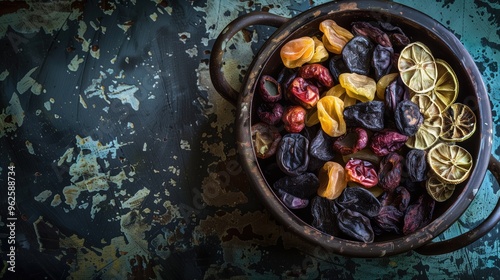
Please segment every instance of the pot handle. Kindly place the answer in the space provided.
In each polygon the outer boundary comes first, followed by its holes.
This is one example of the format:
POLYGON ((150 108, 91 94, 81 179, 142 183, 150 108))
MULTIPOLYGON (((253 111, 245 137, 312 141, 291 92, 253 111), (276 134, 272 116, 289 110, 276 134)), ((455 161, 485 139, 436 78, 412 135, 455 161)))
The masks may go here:
POLYGON ((234 105, 236 105, 239 93, 234 89, 231 86, 226 79, 222 71, 224 50, 228 41, 238 32, 246 27, 253 25, 265 25, 278 28, 288 21, 288 18, 287 18, 266 12, 256 11, 258 12, 251 12, 242 16, 237 18, 227 25, 225 29, 219 35, 216 40, 211 51, 209 69, 211 80, 215 88, 223 97, 234 105))
MULTIPOLYGON (((477 240, 493 229, 500 220, 500 199, 490 214, 483 222, 473 229, 465 233, 448 240, 428 243, 414 250, 418 253, 424 255, 436 255, 448 253, 455 251, 469 245, 477 240)), ((491 154, 490 157, 488 168, 498 182, 500 182, 500 162, 491 154)))

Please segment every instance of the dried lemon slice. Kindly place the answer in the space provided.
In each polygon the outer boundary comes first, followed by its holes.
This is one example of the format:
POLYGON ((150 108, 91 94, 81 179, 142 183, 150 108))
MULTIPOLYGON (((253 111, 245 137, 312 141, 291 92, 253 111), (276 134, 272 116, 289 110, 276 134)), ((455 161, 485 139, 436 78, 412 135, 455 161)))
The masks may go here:
POLYGON ((452 142, 460 142, 465 140, 471 137, 475 131, 476 127, 476 117, 474 113, 471 108, 464 104, 458 103, 453 103, 447 110, 442 113, 443 119, 443 131, 440 137, 442 140, 452 142))
POLYGON ((464 181, 469 177, 473 164, 473 160, 471 154, 466 150, 460 146, 453 144, 450 145, 446 143, 440 143, 430 149, 427 155, 427 160, 430 168, 436 175, 437 179, 446 184, 458 184, 464 181))
POLYGON ((437 74, 437 78, 436 83, 434 89, 429 92, 430 96, 437 104, 440 108, 443 113, 450 105, 454 103, 458 95, 459 89, 459 84, 458 79, 455 73, 449 64, 445 61, 441 59, 436 59, 437 74))
POLYGON ((433 175, 429 177, 426 183, 426 189, 428 193, 432 198, 438 202, 442 202, 445 201, 451 197, 455 189, 456 185, 452 184, 444 183, 439 180, 438 180, 437 176, 433 174, 433 175))
POLYGON ((443 119, 441 112, 438 105, 426 94, 415 94, 411 99, 411 101, 418 105, 423 116, 424 120, 422 124, 415 135, 408 138, 406 146, 413 148, 424 150, 430 147, 436 143, 442 133, 443 119))
POLYGON ((431 52, 427 46, 420 42, 415 42, 406 46, 401 52, 398 61, 398 69, 400 73, 402 81, 412 90, 417 93, 427 92, 434 89, 437 78, 437 69, 435 60, 431 52))

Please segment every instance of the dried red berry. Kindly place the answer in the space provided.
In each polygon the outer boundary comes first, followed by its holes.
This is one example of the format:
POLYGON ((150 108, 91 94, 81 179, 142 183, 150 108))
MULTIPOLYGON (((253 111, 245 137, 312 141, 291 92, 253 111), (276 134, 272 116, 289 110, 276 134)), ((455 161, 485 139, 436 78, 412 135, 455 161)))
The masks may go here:
POLYGON ((275 102, 279 101, 282 97, 282 91, 280 83, 279 83, 271 76, 268 75, 264 75, 260 78, 259 83, 259 91, 260 95, 264 101, 265 102, 275 102))
POLYGON ((345 134, 336 139, 333 144, 333 149, 338 153, 342 155, 346 155, 351 154, 363 149, 367 146, 368 142, 368 135, 367 131, 362 128, 356 128, 350 130, 345 134))
POLYGON ((358 183, 367 188, 372 187, 378 184, 378 178, 377 173, 372 163, 359 159, 350 159, 346 164, 345 168, 346 176, 346 180, 358 183))
POLYGON ((322 85, 329 88, 333 86, 334 84, 332 76, 329 71, 329 69, 324 66, 320 64, 314 63, 316 64, 307 64, 301 67, 299 71, 299 76, 305 79, 311 79, 315 80, 321 84, 322 85))
POLYGON ((287 93, 287 98, 292 101, 298 104, 303 106, 304 108, 309 109, 315 106, 318 101, 320 96, 319 93, 319 89, 314 85, 310 83, 302 77, 296 77, 291 83, 288 88, 287 93))
POLYGON ((284 114, 283 112, 282 121, 283 121, 285 130, 292 133, 297 133, 301 131, 305 126, 305 120, 307 112, 306 111, 302 106, 296 105, 294 106, 290 106, 286 108, 284 114))
POLYGON ((408 138, 408 136, 401 134, 394 130, 388 129, 384 129, 384 130, 377 132, 373 135, 371 140, 370 147, 376 155, 380 156, 384 156, 390 153, 390 152, 394 152, 400 149, 404 145, 408 138))

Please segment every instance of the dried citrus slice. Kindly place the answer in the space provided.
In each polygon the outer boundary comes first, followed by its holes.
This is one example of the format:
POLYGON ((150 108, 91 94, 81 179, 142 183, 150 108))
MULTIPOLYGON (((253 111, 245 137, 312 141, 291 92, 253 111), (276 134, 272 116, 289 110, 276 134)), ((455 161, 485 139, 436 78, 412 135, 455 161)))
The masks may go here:
POLYGON ((430 147, 436 143, 442 133, 443 119, 441 112, 438 105, 426 94, 415 94, 411 99, 411 101, 418 105, 423 116, 424 120, 422 124, 415 135, 408 138, 406 146, 413 148, 424 150, 430 147))
POLYGON ((401 52, 398 61, 398 69, 400 73, 402 81, 412 90, 418 93, 428 92, 434 88, 437 78, 437 69, 435 60, 431 52, 427 46, 420 42, 415 42, 406 46, 401 52))
POLYGON ((476 117, 474 113, 471 108, 464 104, 458 103, 453 103, 447 110, 442 113, 443 119, 443 131, 440 137, 442 140, 452 142, 460 142, 470 138, 475 131, 476 127, 476 117))
POLYGON ((458 184, 464 181, 469 177, 473 164, 473 160, 470 153, 462 147, 454 144, 440 143, 430 149, 427 155, 427 160, 430 168, 436 175, 437 179, 444 183, 451 184, 458 184))
POLYGON ((442 202, 445 201, 451 197, 455 189, 456 185, 452 184, 444 183, 439 180, 438 180, 437 176, 433 174, 428 179, 426 183, 426 189, 428 193, 432 198, 438 202, 442 202))
POLYGON ((459 84, 458 79, 455 73, 449 64, 445 61, 441 59, 436 59, 437 74, 437 78, 436 83, 434 89, 429 92, 431 97, 437 104, 440 108, 443 113, 450 105, 454 103, 458 95, 459 89, 459 84))
POLYGON ((378 99, 384 100, 385 96, 385 91, 387 87, 398 75, 398 73, 392 73, 385 75, 378 80, 376 84, 376 95, 378 99))

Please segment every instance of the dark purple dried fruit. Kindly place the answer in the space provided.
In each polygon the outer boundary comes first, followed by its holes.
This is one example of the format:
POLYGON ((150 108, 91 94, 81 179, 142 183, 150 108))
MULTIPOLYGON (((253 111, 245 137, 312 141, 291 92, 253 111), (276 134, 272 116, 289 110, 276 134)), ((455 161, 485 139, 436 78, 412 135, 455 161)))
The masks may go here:
POLYGON ((338 85, 339 81, 339 78, 340 74, 349 72, 349 70, 346 65, 343 59, 342 55, 333 55, 329 61, 328 66, 333 79, 338 85))
POLYGON ((368 135, 367 131, 362 128, 357 128, 351 129, 345 134, 337 138, 333 143, 333 147, 334 151, 343 155, 348 155, 354 153, 363 149, 367 146, 368 142, 368 135))
POLYGON ((378 178, 377 173, 372 163, 370 162, 358 159, 351 159, 346 163, 345 168, 345 174, 346 180, 358 183, 363 186, 369 188, 374 186, 378 184, 378 178))
POLYGON ((259 81, 259 91, 260 95, 264 101, 265 102, 275 102, 279 101, 282 97, 282 91, 280 83, 278 83, 272 76, 266 75, 262 75, 259 81))
POLYGON ((371 58, 373 46, 369 39, 363 36, 355 36, 346 44, 342 50, 342 56, 345 64, 351 73, 356 73, 361 75, 368 76, 370 72, 371 58))
POLYGON ((410 234, 421 228, 425 227, 432 219, 434 209, 435 205, 435 200, 426 194, 420 196, 416 202, 408 207, 404 219, 403 234, 406 235, 410 234))
POLYGON ((392 61, 394 54, 392 47, 385 47, 381 45, 377 45, 373 50, 372 61, 372 65, 375 71, 375 77, 378 81, 381 77, 390 73, 392 66, 392 61))
POLYGON ((282 190, 278 190, 278 194, 280 199, 285 205, 287 207, 290 209, 301 209, 307 207, 309 203, 309 200, 304 198, 299 198, 288 193, 282 190))
POLYGON ((313 173, 306 172, 297 176, 286 176, 279 179, 272 185, 275 190, 281 190, 289 194, 299 198, 310 198, 316 193, 319 183, 318 177, 313 173))
POLYGON ((347 126, 350 127, 362 127, 369 130, 376 131, 382 130, 384 127, 384 112, 385 110, 383 101, 371 101, 369 102, 361 102, 344 108, 343 116, 347 126))
POLYGON ((404 216, 404 212, 400 211, 395 207, 391 205, 385 205, 387 206, 382 206, 377 216, 372 219, 374 225, 373 228, 377 235, 379 235, 385 232, 392 233, 401 234, 402 230, 404 216))
POLYGON ((388 35, 380 29, 374 26, 367 22, 356 22, 352 24, 352 29, 354 34, 364 36, 369 38, 378 44, 379 44, 385 47, 391 47, 392 49, 392 44, 390 40, 388 35))
POLYGON ((390 153, 398 150, 404 145, 408 138, 408 136, 401 134, 394 130, 389 129, 385 129, 374 134, 371 139, 370 147, 375 154, 379 156, 384 156, 390 153))
POLYGON ((315 64, 307 64, 300 67, 298 75, 303 78, 309 80, 314 80, 320 83, 321 85, 329 88, 333 86, 334 82, 333 81, 332 75, 330 74, 329 69, 322 65, 317 63, 313 63, 315 64))
POLYGON ((299 105, 294 105, 296 106, 290 106, 286 108, 282 116, 282 122, 283 120, 285 130, 292 133, 297 133, 301 131, 305 126, 305 120, 307 112, 306 111, 303 107, 299 105))
POLYGON ((302 106, 306 109, 309 109, 315 106, 318 101, 320 96, 318 87, 317 87, 301 77, 295 77, 290 84, 287 89, 287 99, 297 104, 302 106))
POLYGON ((409 100, 403 100, 397 104, 396 108, 394 112, 394 118, 396 126, 399 132, 405 135, 410 137, 416 134, 418 130, 423 122, 423 115, 421 114, 419 106, 413 102, 409 100))
POLYGON ((347 209, 358 212, 368 217, 372 217, 376 216, 379 212, 381 205, 377 198, 369 191, 367 189, 360 187, 349 187, 344 189, 342 193, 336 200, 337 205, 342 209, 347 209))
POLYGON ((411 149, 407 154, 405 159, 405 163, 406 171, 411 182, 421 182, 426 180, 427 168, 426 152, 424 150, 416 149, 411 149))
POLYGON ((348 236, 356 240, 362 241, 366 243, 371 243, 374 239, 374 234, 369 218, 365 216, 358 212, 353 211, 348 209, 344 209, 338 213, 338 224, 341 231, 348 236))
POLYGON ((296 176, 304 173, 307 169, 309 161, 309 140, 301 134, 295 133, 290 133, 283 136, 279 145, 276 153, 277 163, 280 169, 286 174, 290 176, 296 176))
POLYGON ((328 234, 336 236, 339 234, 339 230, 337 218, 337 214, 338 212, 336 207, 334 201, 319 196, 315 196, 311 201, 311 214, 313 218, 312 222, 312 226, 321 231, 328 234))
POLYGON ((275 125, 279 123, 282 117, 284 110, 283 106, 279 103, 261 103, 257 108, 257 114, 260 120, 270 125, 275 125))
POLYGON ((323 130, 319 129, 315 137, 311 140, 310 145, 309 151, 311 158, 315 158, 324 161, 329 161, 333 159, 335 155, 335 152, 333 148, 333 138, 326 134, 323 130))
POLYGON ((264 159, 274 155, 282 137, 277 128, 262 122, 252 125, 251 130, 252 140, 255 152, 257 157, 264 159))
POLYGON ((389 84, 386 88, 385 93, 385 105, 386 113, 392 120, 392 117, 398 104, 404 100, 409 100, 409 94, 408 90, 406 86, 401 79, 399 75, 398 77, 391 82, 389 84))
POLYGON ((381 188, 388 192, 391 192, 399 186, 401 179, 402 173, 402 169, 403 157, 397 153, 391 152, 383 158, 380 164, 379 172, 378 174, 379 184, 381 188))

